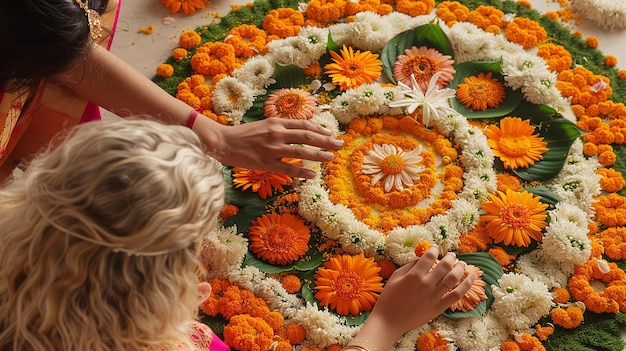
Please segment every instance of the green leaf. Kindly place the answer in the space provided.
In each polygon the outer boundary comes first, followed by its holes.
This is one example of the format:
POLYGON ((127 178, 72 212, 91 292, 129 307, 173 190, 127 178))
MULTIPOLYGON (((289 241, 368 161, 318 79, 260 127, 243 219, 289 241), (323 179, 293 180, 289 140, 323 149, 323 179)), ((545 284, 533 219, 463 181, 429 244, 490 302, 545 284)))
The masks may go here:
POLYGON ((539 161, 527 168, 519 168, 511 171, 523 179, 530 181, 543 181, 551 179, 557 175, 562 170, 571 146, 574 141, 582 135, 582 131, 572 122, 564 118, 552 108, 546 105, 536 105, 526 102, 518 107, 511 115, 525 119, 530 119, 531 124, 537 126, 539 135, 547 142, 548 151, 543 154, 543 159, 539 161))
POLYGON ((523 189, 526 191, 533 194, 533 195, 541 197, 541 203, 547 204, 551 206, 555 206, 561 199, 557 195, 544 185, 540 185, 536 186, 530 187, 523 189))
POLYGON ((457 259, 461 260, 477 267, 483 271, 482 279, 486 283, 485 288, 485 294, 487 295, 487 299, 480 302, 476 308, 467 312, 446 310, 443 314, 446 317, 453 319, 458 319, 472 317, 481 318, 494 301, 494 297, 491 288, 492 284, 498 286, 498 281, 503 274, 502 268, 491 254, 484 252, 476 252, 472 253, 457 254, 457 259))
POLYGON ((247 111, 243 117, 244 123, 248 123, 258 121, 264 119, 264 105, 268 98, 269 98, 269 90, 266 94, 257 96, 251 108, 247 111))
POLYGON ((547 351, 623 351, 626 344, 623 339, 621 331, 626 327, 626 314, 620 313, 615 315, 610 313, 598 314, 587 311, 584 314, 584 321, 582 325, 573 329, 566 329, 556 326, 554 332, 547 341, 543 343, 547 351))
POLYGON ((456 72, 448 87, 452 89, 457 89, 458 85, 464 83, 464 79, 472 76, 476 76, 480 73, 492 73, 492 78, 498 79, 505 89, 505 98, 496 108, 488 108, 483 111, 477 111, 467 107, 456 98, 450 100, 452 108, 464 116, 469 119, 481 119, 502 117, 507 115, 515 109, 523 99, 523 93, 519 90, 514 90, 504 84, 504 78, 501 73, 502 67, 502 62, 498 61, 465 62, 454 66, 456 72))
POLYGON ((388 42, 383 49, 380 56, 383 63, 383 70, 388 79, 395 84, 397 83, 393 77, 393 68, 398 56, 404 55, 405 49, 409 49, 414 46, 418 47, 425 46, 437 50, 443 54, 454 57, 454 52, 448 38, 439 25, 435 24, 425 24, 414 29, 403 32, 397 35, 388 42))
POLYGON ((275 90, 287 88, 297 88, 301 86, 306 84, 306 76, 301 68, 297 66, 293 65, 283 65, 276 63, 274 65, 275 69, 273 78, 277 81, 270 87, 275 90))
POLYGON ((332 39, 331 32, 332 31, 329 31, 327 41, 327 51, 334 51, 336 52, 340 50, 342 48, 332 39))

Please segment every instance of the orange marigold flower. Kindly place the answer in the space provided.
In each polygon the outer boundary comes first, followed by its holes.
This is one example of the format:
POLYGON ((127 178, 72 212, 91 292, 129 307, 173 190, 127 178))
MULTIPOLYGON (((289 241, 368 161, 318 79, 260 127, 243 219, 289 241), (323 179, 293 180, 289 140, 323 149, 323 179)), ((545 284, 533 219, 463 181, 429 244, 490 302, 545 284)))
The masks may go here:
POLYGON ((344 0, 313 0, 308 3, 305 14, 308 19, 319 22, 325 24, 335 22, 339 19, 344 16, 346 1, 344 0))
POLYGON ((310 233, 309 228, 301 217, 290 214, 266 214, 253 221, 249 231, 249 249, 261 259, 272 264, 279 264, 283 265, 291 263, 301 258, 308 250, 308 244, 310 237, 310 233))
POLYGON ((496 175, 497 179, 497 190, 504 192, 508 189, 514 190, 515 191, 519 191, 523 189, 521 182, 519 178, 509 173, 499 173, 496 175))
POLYGON ((433 330, 433 331, 420 335, 417 341, 416 346, 418 351, 448 351, 448 343, 441 335, 438 330, 433 330))
POLYGON ((599 239, 604 247, 604 254, 613 260, 622 260, 626 258, 626 227, 611 227, 604 230, 598 234, 599 239))
POLYGON ((230 30, 224 42, 233 46, 235 50, 235 55, 238 57, 248 58, 258 54, 264 54, 268 52, 267 43, 267 34, 264 30, 260 29, 254 25, 242 24, 230 30))
POLYGON ((614 67, 617 65, 618 61, 616 57, 612 55, 606 55, 604 61, 606 66, 609 67, 614 67))
POLYGON ((529 9, 532 9, 533 7, 531 2, 526 0, 518 0, 517 3, 529 9))
POLYGON ((182 10, 183 14, 189 15, 195 13, 196 10, 205 8, 209 3, 205 0, 161 0, 161 3, 165 5, 166 8, 170 9, 171 13, 175 14, 182 10))
POLYGON ((509 265, 515 257, 516 256, 509 255, 502 247, 498 246, 493 246, 495 247, 490 248, 488 252, 488 253, 492 255, 500 265, 500 266, 505 267, 509 265))
POLYGON ((583 313, 581 309, 575 306, 570 306, 565 309, 561 308, 555 308, 550 311, 550 315, 554 324, 558 325, 566 329, 572 329, 577 327, 583 322, 584 318, 583 313))
POLYGON ((402 13, 407 14, 413 17, 429 14, 433 9, 435 4, 435 0, 397 0, 396 4, 396 8, 398 12, 402 13))
POLYGON ((546 62, 551 70, 558 72, 571 68, 573 61, 570 53, 563 46, 550 43, 546 44, 539 45, 537 56, 542 57, 546 62))
POLYGON ((306 336, 306 331, 303 326, 300 325, 295 323, 290 323, 286 328, 286 337, 289 342, 293 345, 297 345, 302 343, 304 340, 306 336))
POLYGON ((333 84, 339 85, 340 89, 344 91, 351 88, 356 88, 365 83, 373 83, 375 79, 379 78, 382 71, 382 62, 378 59, 378 55, 368 51, 361 52, 360 50, 354 51, 352 47, 347 47, 344 45, 340 51, 341 55, 333 51, 330 51, 333 63, 328 64, 324 66, 325 73, 329 75, 332 79, 333 84))
POLYGON ((282 277, 281 282, 282 287, 289 293, 293 294, 301 290, 301 284, 300 280, 297 276, 292 274, 289 274, 282 277))
POLYGON ((590 36, 585 39, 585 42, 589 48, 597 48, 599 44, 598 38, 594 36, 590 36))
POLYGON ((484 30, 491 26, 495 26, 500 27, 504 25, 502 21, 504 14, 502 11, 493 6, 480 5, 474 10, 469 12, 467 20, 480 28, 484 30))
POLYGON ((609 166, 614 164, 617 160, 617 158, 614 152, 610 151, 607 151, 603 152, 598 155, 598 162, 604 166, 609 166))
POLYGON ((364 311, 371 311, 383 288, 382 279, 378 274, 380 270, 372 258, 367 258, 361 253, 355 256, 346 254, 333 256, 318 269, 315 275, 315 298, 319 301, 321 306, 326 306, 341 315, 358 315, 364 311))
POLYGON ((538 323, 535 327, 535 335, 538 339, 542 341, 546 341, 550 335, 554 334, 554 327, 549 326, 543 327, 539 324, 538 323))
POLYGON ((463 22, 467 20, 469 13, 469 9, 464 5, 458 2, 454 1, 444 1, 438 5, 436 12, 437 17, 445 21, 446 25, 451 26, 458 22, 463 22))
POLYGON ((267 118, 275 117, 289 119, 296 119, 307 120, 313 117, 315 110, 317 100, 316 97, 307 91, 300 89, 286 88, 284 89, 280 89, 269 95, 269 97, 264 104, 264 117, 267 118))
POLYGON ((186 30, 180 35, 178 44, 180 47, 188 50, 197 46, 201 43, 201 37, 196 31, 192 30, 186 30))
POLYGON ((230 73, 241 66, 235 55, 235 48, 229 44, 221 42, 207 42, 197 49, 195 54, 191 58, 190 62, 193 70, 200 74, 207 76, 214 76, 223 73, 230 73))
POLYGON ((505 35, 508 40, 522 46, 523 48, 528 49, 535 46, 539 43, 544 42, 547 38, 547 31, 538 23, 530 19, 523 17, 516 17, 505 27, 505 35))
POLYGON ((159 77, 167 78, 172 76, 174 72, 174 67, 169 64, 167 64, 163 63, 158 66, 156 70, 156 75, 161 76, 159 77))
POLYGON ((417 257, 421 257, 431 246, 432 245, 430 242, 426 241, 421 241, 415 246, 414 251, 414 252, 417 257))
POLYGON ((531 240, 541 241, 542 237, 542 229, 547 225, 546 221, 547 215, 546 210, 548 205, 540 202, 541 198, 528 192, 516 192, 509 189, 504 193, 499 191, 497 195, 489 194, 490 201, 482 203, 483 210, 487 211, 487 214, 481 216, 481 220, 486 222, 486 229, 493 238, 495 243, 503 242, 506 245, 522 246, 526 247, 530 244, 531 240))
POLYGON ((197 110, 199 110, 201 106, 200 107, 201 104, 200 99, 189 90, 179 90, 176 94, 176 98, 184 102, 193 108, 197 110))
POLYGON ((456 96, 459 101, 464 104, 466 108, 470 108, 479 111, 484 111, 488 108, 496 108, 505 100, 505 88, 503 83, 498 78, 492 78, 492 72, 488 72, 487 75, 481 72, 476 76, 471 76, 464 78, 463 83, 458 84, 456 92, 456 96))
POLYGON ((602 176, 600 180, 600 186, 604 191, 612 193, 620 191, 626 184, 621 172, 617 171, 612 168, 600 168, 596 173, 602 176))
POLYGON ((339 344, 332 344, 328 346, 327 346, 325 350, 326 351, 341 351, 343 347, 339 344))
POLYGON ((380 269, 379 275, 384 279, 388 279, 393 273, 397 268, 395 264, 391 260, 387 259, 383 259, 379 261, 378 260, 377 264, 380 269))
POLYGON ((261 351, 268 350, 273 341, 274 333, 272 329, 263 319, 256 317, 252 317, 248 315, 238 315, 231 318, 228 324, 224 329, 224 341, 229 345, 238 350, 261 351))
POLYGON ((285 38, 295 36, 299 34, 301 29, 304 24, 304 17, 300 11, 290 8, 281 7, 277 9, 272 10, 265 15, 265 20, 263 20, 263 28, 271 35, 275 35, 281 38, 285 38))
POLYGON ((236 214, 239 210, 239 207, 236 206, 231 204, 226 204, 222 209, 220 212, 220 218, 225 219, 229 218, 236 214))
POLYGON ((595 313, 617 313, 626 311, 626 273, 622 270, 613 262, 608 262, 609 272, 604 273, 599 269, 598 260, 594 258, 589 260, 585 264, 575 267, 574 273, 568 283, 568 288, 574 299, 583 302, 587 309, 595 313), (606 287, 602 290, 598 291, 593 287, 599 286, 606 287), (591 284, 597 279, 601 284, 591 284))
POLYGON ((619 70, 618 73, 618 78, 622 80, 626 80, 626 70, 619 70))
POLYGON ((555 288, 551 291, 554 295, 553 301, 556 303, 563 304, 567 303, 570 299, 570 294, 568 290, 564 288, 555 288))
POLYGON ((172 53, 172 58, 177 61, 180 61, 188 57, 188 53, 187 49, 180 47, 179 48, 175 48, 172 53))
MULTIPOLYGON (((254 170, 238 167, 233 167, 233 183, 236 188, 242 188, 242 192, 250 188, 252 192, 257 192, 262 199, 265 199, 273 194, 274 190, 281 192, 284 191, 283 186, 292 184, 292 178, 282 173, 259 170, 254 170)), ((302 160, 296 159, 290 159, 285 162, 292 164, 297 164, 302 160)))
POLYGON ((533 134, 536 128, 530 124, 530 119, 523 120, 517 117, 506 117, 500 120, 500 127, 491 124, 484 132, 488 139, 488 145, 492 148, 495 155, 500 158, 503 163, 505 168, 509 169, 526 168, 543 159, 542 154, 549 150, 545 141, 537 134, 533 134))
POLYGON ((583 152, 586 156, 590 157, 595 155, 598 153, 598 149, 597 145, 591 142, 586 142, 583 146, 583 152))

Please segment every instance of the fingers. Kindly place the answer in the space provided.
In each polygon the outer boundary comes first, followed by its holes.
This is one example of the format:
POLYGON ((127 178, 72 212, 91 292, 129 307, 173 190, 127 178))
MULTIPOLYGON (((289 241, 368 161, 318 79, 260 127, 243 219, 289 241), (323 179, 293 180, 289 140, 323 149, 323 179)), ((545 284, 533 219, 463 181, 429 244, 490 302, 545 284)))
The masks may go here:
MULTIPOLYGON (((321 148, 322 149, 340 149, 343 145, 343 140, 339 140, 334 138, 331 131, 319 125, 303 120, 295 120, 275 118, 268 118, 267 122, 282 126, 285 130, 274 129, 272 134, 267 136, 288 144, 304 144, 321 148)), ((311 159, 316 161, 319 159, 311 159)))
POLYGON ((471 288, 476 277, 476 273, 472 273, 464 278, 458 285, 443 296, 442 301, 443 306, 449 306, 460 300, 471 288))

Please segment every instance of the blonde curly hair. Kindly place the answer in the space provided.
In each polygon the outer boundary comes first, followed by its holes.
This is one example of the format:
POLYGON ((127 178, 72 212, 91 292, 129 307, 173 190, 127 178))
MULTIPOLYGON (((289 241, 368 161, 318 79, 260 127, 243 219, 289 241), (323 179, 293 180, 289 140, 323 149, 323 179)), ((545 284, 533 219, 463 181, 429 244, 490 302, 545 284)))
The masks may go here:
POLYGON ((57 147, 34 160, 23 174, 0 191, 0 333, 0 350, 68 350, 137 350, 155 347, 180 339, 197 313, 198 293, 196 288, 199 265, 198 252, 202 237, 214 227, 224 197, 223 178, 216 162, 206 155, 198 137, 188 128, 149 121, 122 120, 110 122, 91 122, 77 128, 57 147))

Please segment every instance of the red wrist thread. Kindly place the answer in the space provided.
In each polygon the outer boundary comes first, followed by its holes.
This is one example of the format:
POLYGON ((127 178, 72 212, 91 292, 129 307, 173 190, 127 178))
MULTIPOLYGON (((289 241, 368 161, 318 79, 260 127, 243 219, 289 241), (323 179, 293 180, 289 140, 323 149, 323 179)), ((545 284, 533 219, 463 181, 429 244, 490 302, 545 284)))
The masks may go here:
POLYGON ((195 122, 199 114, 194 108, 194 110, 192 110, 187 121, 186 126, 187 127, 191 129, 192 129, 195 122))

